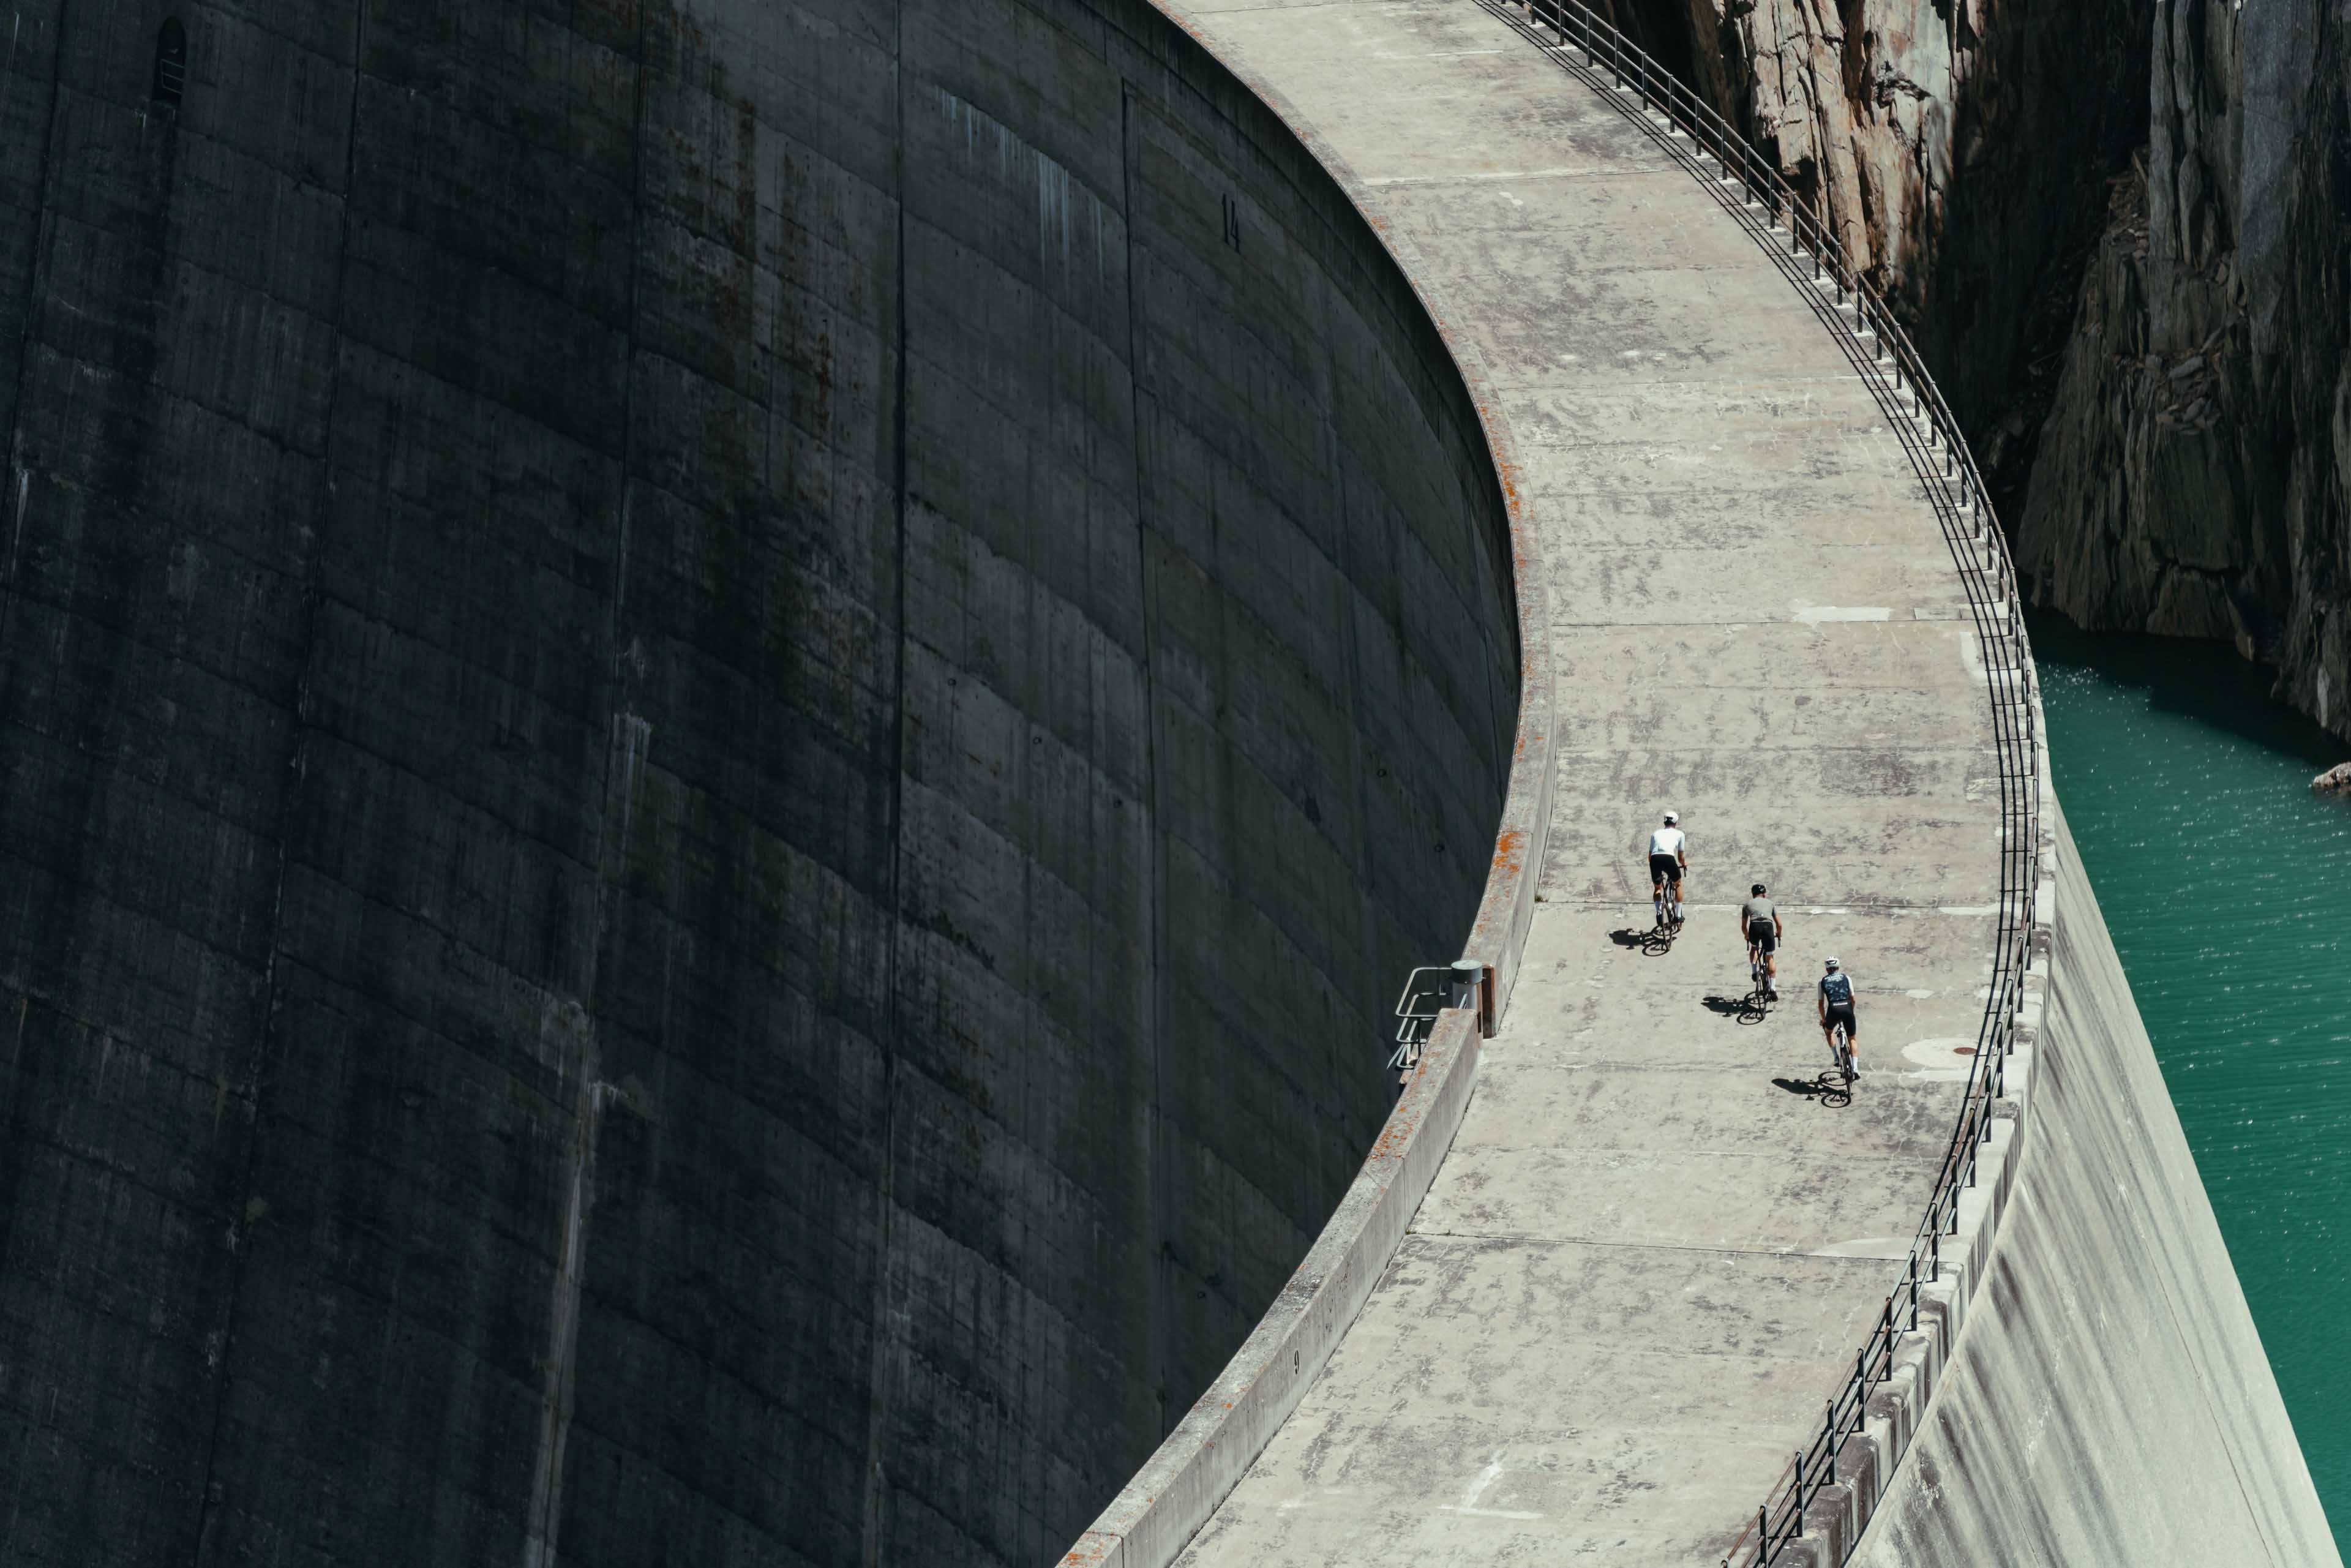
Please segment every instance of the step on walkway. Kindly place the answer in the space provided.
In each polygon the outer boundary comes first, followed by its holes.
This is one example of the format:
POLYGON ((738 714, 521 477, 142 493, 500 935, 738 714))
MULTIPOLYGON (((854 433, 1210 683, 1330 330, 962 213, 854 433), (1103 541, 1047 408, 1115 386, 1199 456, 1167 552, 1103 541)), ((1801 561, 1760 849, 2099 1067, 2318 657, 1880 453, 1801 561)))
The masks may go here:
POLYGON ((1700 183, 1625 116, 1469 0, 1282 5, 1253 0, 1162 0, 1311 141, 1406 258, 1515 447, 1549 579, 1560 740, 1555 815, 1520 986, 1439 1177, 1366 1308, 1298 1409, 1181 1559, 1187 1565, 1494 1564, 1587 1556, 1620 1568, 1719 1557, 1839 1387, 1900 1266, 1952 1126, 1991 967, 2001 822, 1988 695, 1961 581, 1919 484, 1880 410, 1808 301, 1700 183), (1859 982, 1865 1075, 1849 1105, 1825 1101, 1809 988, 1834 952, 1859 982), (1734 909, 1752 880, 1770 883, 1788 923, 1782 1003, 1761 1023, 1740 1016, 1748 977, 1734 909), (1670 952, 1649 950, 1645 834, 1669 806, 1689 831, 1693 908, 1670 952))

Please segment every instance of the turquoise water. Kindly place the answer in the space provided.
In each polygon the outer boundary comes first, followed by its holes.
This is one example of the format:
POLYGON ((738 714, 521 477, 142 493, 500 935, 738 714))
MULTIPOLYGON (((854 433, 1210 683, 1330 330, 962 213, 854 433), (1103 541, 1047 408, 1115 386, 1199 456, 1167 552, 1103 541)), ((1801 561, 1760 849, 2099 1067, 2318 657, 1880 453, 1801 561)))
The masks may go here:
POLYGON ((2035 617, 2031 631, 2042 674, 2053 770, 2062 801, 2128 977, 2337 1542, 2351 1541, 2351 1309, 2346 1304, 2351 1221, 2351 801, 2312 794, 2309 777, 2351 756, 2351 746, 2265 697, 2270 678, 2223 647, 2151 639, 2086 636, 2060 620, 2035 617))

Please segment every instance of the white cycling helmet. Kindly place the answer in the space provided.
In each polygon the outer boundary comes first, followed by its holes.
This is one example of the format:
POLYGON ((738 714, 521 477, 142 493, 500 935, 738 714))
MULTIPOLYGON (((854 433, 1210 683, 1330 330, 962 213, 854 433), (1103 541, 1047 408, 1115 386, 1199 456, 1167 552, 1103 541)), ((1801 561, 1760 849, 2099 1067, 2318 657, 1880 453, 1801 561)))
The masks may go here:
POLYGON ((1827 956, 1824 961, 1824 966, 1826 969, 1833 971, 1840 968, 1840 960, 1834 956, 1827 956))
POLYGON ((1677 813, 1672 810, 1667 810, 1664 813, 1663 820, 1665 824, 1672 825, 1677 822, 1677 813))

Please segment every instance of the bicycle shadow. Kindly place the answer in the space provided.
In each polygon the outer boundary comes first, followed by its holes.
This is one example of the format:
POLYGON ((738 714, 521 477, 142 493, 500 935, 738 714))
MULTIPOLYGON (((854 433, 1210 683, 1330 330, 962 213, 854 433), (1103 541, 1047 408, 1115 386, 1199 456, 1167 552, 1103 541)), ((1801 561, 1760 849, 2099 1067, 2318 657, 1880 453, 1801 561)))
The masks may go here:
POLYGON ((1801 1096, 1829 1108, 1838 1108, 1850 1104, 1852 1098, 1851 1087, 1834 1069, 1824 1071, 1812 1081, 1776 1077, 1771 1081, 1774 1086, 1791 1094, 1801 1096))
POLYGON ((1700 998, 1701 1004, 1717 1016, 1734 1019, 1742 1025, 1758 1025, 1767 1017, 1765 1008, 1754 999, 1751 995, 1740 997, 1710 995, 1700 998))
POLYGON ((1610 939, 1621 947, 1639 950, 1648 956, 1660 956, 1670 951, 1677 934, 1659 928, 1641 928, 1626 927, 1608 932, 1610 939))

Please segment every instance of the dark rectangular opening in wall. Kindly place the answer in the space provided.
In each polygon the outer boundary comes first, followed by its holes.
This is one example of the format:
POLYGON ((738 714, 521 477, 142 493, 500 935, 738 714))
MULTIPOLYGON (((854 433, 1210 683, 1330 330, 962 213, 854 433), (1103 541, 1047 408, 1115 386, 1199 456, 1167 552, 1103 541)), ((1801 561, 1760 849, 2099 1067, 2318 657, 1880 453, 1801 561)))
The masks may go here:
POLYGON ((184 28, 178 17, 169 17, 164 20, 159 32, 152 90, 152 99, 162 107, 175 110, 183 99, 186 71, 186 50, 184 28))

